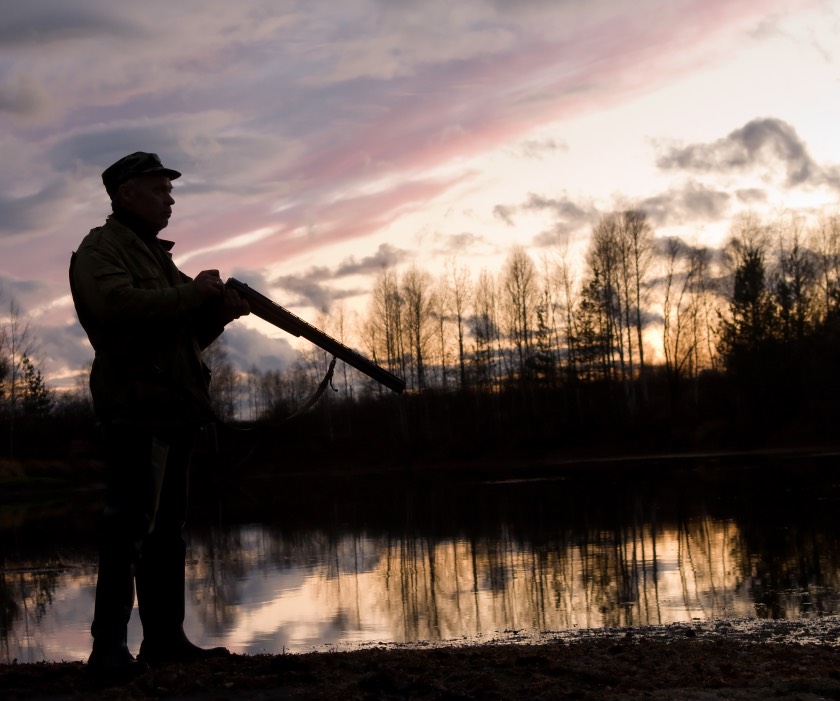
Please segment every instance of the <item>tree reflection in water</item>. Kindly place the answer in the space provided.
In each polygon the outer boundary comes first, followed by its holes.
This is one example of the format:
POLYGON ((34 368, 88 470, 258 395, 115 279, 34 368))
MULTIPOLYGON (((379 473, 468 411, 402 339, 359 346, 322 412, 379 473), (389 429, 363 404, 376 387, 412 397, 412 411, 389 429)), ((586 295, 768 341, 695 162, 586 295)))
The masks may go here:
MULTIPOLYGON (((243 653, 302 651, 326 646, 393 641, 455 641, 488 638, 511 629, 531 632, 642 625, 749 616, 791 618, 835 612, 840 594, 840 563, 833 512, 837 505, 829 465, 818 462, 783 471, 770 467, 664 469, 548 472, 518 481, 431 480, 408 482, 393 477, 354 482, 348 478, 312 484, 287 482, 282 490, 263 490, 265 501, 240 502, 235 492, 225 494, 226 524, 199 521, 189 532, 188 632, 202 644, 225 644, 243 653)), ((57 531, 46 519, 29 519, 4 532, 3 575, 0 584, 0 654, 4 660, 80 659, 87 655, 95 575, 88 541, 84 556, 68 557, 75 543, 38 539, 36 534, 57 531)), ((75 539, 83 541, 93 530, 80 527, 75 539)), ((139 631, 133 627, 135 649, 139 631)))

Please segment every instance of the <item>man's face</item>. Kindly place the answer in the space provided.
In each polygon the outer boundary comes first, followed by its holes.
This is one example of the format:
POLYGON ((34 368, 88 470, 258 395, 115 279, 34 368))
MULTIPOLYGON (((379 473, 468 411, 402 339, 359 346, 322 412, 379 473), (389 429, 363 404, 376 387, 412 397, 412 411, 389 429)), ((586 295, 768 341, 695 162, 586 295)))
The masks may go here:
POLYGON ((172 213, 173 200, 171 182, 167 176, 159 174, 149 174, 136 177, 123 184, 119 188, 119 202, 123 208, 137 217, 152 229, 158 232, 167 226, 172 213))

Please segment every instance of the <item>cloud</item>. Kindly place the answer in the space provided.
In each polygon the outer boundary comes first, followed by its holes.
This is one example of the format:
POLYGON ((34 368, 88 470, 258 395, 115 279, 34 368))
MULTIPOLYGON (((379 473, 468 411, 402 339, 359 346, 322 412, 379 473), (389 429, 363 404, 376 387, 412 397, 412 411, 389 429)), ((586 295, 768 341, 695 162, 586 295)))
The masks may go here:
POLYGON ((541 139, 529 139, 524 141, 517 145, 516 152, 523 157, 529 159, 540 159, 549 155, 554 155, 559 152, 566 152, 570 149, 567 144, 562 143, 550 138, 545 138, 541 139))
POLYGON ((344 277, 354 275, 363 275, 371 273, 376 273, 384 269, 396 266, 411 256, 411 252, 405 249, 399 248, 388 243, 384 243, 379 246, 374 254, 358 260, 353 257, 348 258, 341 262, 336 269, 334 277, 344 277))
POLYGON ((127 34, 128 23, 120 18, 120 13, 112 11, 116 8, 110 3, 101 3, 80 2, 69 4, 60 0, 39 0, 37 6, 26 3, 3 3, 3 22, 0 26, 0 44, 7 46, 23 46, 28 45, 42 49, 50 43, 92 38, 108 33, 127 34))
POLYGON ((285 337, 272 338, 262 332, 239 323, 235 322, 227 326, 223 336, 230 361, 238 368, 246 370, 255 366, 262 371, 275 370, 283 370, 295 362, 298 357, 298 353, 285 337))
POLYGON ((0 301, 4 304, 13 300, 24 310, 28 310, 45 302, 51 292, 46 284, 41 281, 33 280, 20 280, 0 274, 0 301))
MULTIPOLYGON (((198 13, 189 5, 158 0, 119 4, 108 0, 6 2, 0 34, 0 143, 5 167, 0 176, 0 241, 6 274, 49 280, 45 289, 66 291, 66 254, 89 228, 100 224, 107 204, 98 176, 105 166, 134 149, 154 151, 185 174, 176 184, 176 214, 172 234, 190 264, 232 268, 266 294, 281 283, 302 302, 321 306, 356 291, 331 289, 331 283, 346 277, 371 275, 417 254, 399 244, 401 216, 423 217, 461 185, 478 189, 482 174, 477 158, 503 147, 527 166, 567 148, 560 140, 537 136, 560 120, 607 110, 703 65, 734 36, 783 5, 783 0, 641 0, 636 4, 484 0, 404 2, 357 0, 331 4, 327 13, 316 3, 278 3, 274 0, 204 0, 198 13), (274 280, 243 276, 304 254, 319 255, 326 265, 274 280), (330 258, 330 247, 386 234, 390 242, 370 255, 337 262, 330 258), (273 232, 255 245, 224 245, 232 238, 265 229, 273 232), (43 250, 48 235, 53 250, 43 250)), ((518 204, 499 203, 493 214, 513 227, 528 214, 549 213, 554 223, 534 239, 541 246, 598 215, 591 206, 562 197, 533 195, 518 204)), ((728 149, 747 158, 787 159, 792 178, 809 176, 807 151, 797 162, 790 133, 765 128, 733 136, 728 149)), ((725 198, 708 191, 677 189, 649 202, 664 219, 697 211, 704 217, 725 209, 725 198)), ((466 252, 483 240, 457 226, 455 235, 436 237, 428 256, 466 252)), ((271 356, 277 343, 253 337, 248 340, 271 356)), ((821 177, 840 186, 839 171, 822 168, 821 177)), ((714 155, 700 150, 687 163, 701 163, 714 155)))
POLYGON ((517 210, 516 206, 504 205, 496 205, 493 209, 493 215, 503 221, 507 225, 511 227, 515 226, 514 216, 517 210))
POLYGON ((9 81, 0 86, 0 113, 6 112, 21 118, 34 118, 42 114, 48 106, 50 101, 43 87, 28 76, 18 76, 13 81, 9 81))
POLYGON ((760 204, 766 202, 768 198, 767 192, 765 190, 756 188, 737 189, 734 196, 741 202, 748 205, 755 204, 760 204))
POLYGON ((589 226, 597 219, 598 211, 591 205, 581 205, 566 197, 549 197, 531 192, 525 202, 518 205, 496 205, 493 209, 493 214, 509 226, 513 227, 517 225, 518 215, 530 213, 548 213, 554 221, 552 227, 534 237, 534 244, 541 247, 556 245, 566 236, 584 227, 589 226))
POLYGON ((633 206, 646 213, 653 224, 664 226, 682 224, 688 221, 712 221, 723 217, 727 214, 732 197, 729 193, 692 180, 677 188, 673 188, 663 193, 642 199, 633 206))
POLYGON ((733 172, 743 172, 760 166, 771 170, 779 161, 785 166, 788 185, 793 186, 805 184, 824 184, 826 180, 825 174, 810 156, 805 145, 793 127, 780 119, 764 118, 753 120, 715 142, 668 147, 657 159, 657 165, 664 170, 682 169, 693 172, 719 174, 733 172))
POLYGON ((528 201, 521 206, 522 211, 548 211, 556 218, 578 226, 591 222, 594 213, 592 209, 584 209, 576 203, 566 198, 559 199, 555 198, 548 198, 534 193, 530 193, 528 201))
POLYGON ((0 193, 0 236, 4 237, 38 233, 61 222, 74 201, 76 190, 68 178, 58 177, 53 179, 36 192, 16 197, 0 193))
POLYGON ((80 324, 75 322, 69 324, 49 326, 38 326, 37 333, 37 356, 45 361, 45 366, 51 369, 75 372, 88 369, 94 357, 94 353, 80 324))
POLYGON ((325 284, 331 281, 352 276, 366 276, 397 265, 409 257, 409 252, 385 243, 379 246, 374 254, 358 260, 350 256, 332 269, 322 266, 312 267, 302 274, 281 276, 271 280, 270 285, 294 293, 299 297, 291 303, 309 306, 326 313, 339 300, 366 294, 369 290, 336 290, 325 284))
POLYGON ((487 241, 483 236, 470 232, 461 232, 454 234, 442 234, 440 233, 435 236, 435 241, 441 244, 436 250, 440 255, 447 256, 457 255, 467 253, 472 251, 477 247, 486 245, 487 241))
POLYGON ((325 269, 315 268, 302 275, 291 275, 278 277, 273 281, 273 285, 296 294, 297 298, 285 303, 291 305, 303 305, 310 306, 322 312, 326 313, 337 300, 361 294, 361 291, 351 292, 333 290, 323 284, 323 279, 327 277, 325 269))

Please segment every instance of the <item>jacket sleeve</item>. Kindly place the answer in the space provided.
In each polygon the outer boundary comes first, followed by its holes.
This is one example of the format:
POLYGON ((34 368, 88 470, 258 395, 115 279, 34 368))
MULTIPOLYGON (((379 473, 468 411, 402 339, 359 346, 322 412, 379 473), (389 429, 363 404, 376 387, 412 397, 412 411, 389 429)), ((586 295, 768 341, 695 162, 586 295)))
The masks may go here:
POLYGON ((194 281, 182 275, 180 284, 173 286, 161 286, 160 272, 154 269, 154 260, 145 265, 135 263, 131 270, 106 246, 82 246, 78 251, 73 273, 76 292, 81 298, 91 314, 105 324, 115 322, 121 324, 177 321, 201 309, 202 300, 194 281))

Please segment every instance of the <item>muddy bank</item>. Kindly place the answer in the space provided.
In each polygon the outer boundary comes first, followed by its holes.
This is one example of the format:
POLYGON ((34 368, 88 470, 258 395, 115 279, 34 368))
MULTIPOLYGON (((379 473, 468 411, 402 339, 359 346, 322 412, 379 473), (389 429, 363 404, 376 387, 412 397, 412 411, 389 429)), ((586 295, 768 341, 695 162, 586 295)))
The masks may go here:
POLYGON ((397 645, 372 645, 364 649, 341 651, 335 649, 296 655, 235 656, 225 660, 151 670, 130 684, 109 686, 90 678, 81 662, 0 666, 0 689, 6 700, 58 701, 112 699, 168 699, 184 701, 266 701, 270 699, 358 699, 375 700, 412 699, 416 701, 573 699, 614 701, 634 699, 729 700, 757 701, 772 698, 781 701, 805 701, 840 698, 840 650, 836 645, 840 622, 835 616, 811 621, 718 621, 712 623, 527 636, 511 630, 481 644, 397 645))

